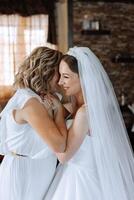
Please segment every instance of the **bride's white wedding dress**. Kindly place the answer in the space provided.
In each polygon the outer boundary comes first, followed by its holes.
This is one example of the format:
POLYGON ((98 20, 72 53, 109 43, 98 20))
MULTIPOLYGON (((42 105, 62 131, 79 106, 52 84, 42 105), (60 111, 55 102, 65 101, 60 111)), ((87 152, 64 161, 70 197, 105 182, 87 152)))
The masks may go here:
POLYGON ((86 47, 74 47, 69 49, 67 54, 75 57, 78 62, 78 68, 84 101, 87 106, 86 107, 88 125, 91 131, 89 136, 87 135, 75 155, 65 164, 59 166, 55 177, 47 193, 45 200, 134 200, 134 160, 133 153, 130 146, 126 129, 112 85, 101 63, 92 51, 86 47))
POLYGON ((56 174, 47 194, 44 199, 45 200, 99 200, 101 199, 100 194, 99 182, 98 181, 95 163, 93 154, 92 149, 92 137, 88 135, 87 135, 84 140, 79 149, 72 158, 67 163, 63 164, 59 164, 56 174))

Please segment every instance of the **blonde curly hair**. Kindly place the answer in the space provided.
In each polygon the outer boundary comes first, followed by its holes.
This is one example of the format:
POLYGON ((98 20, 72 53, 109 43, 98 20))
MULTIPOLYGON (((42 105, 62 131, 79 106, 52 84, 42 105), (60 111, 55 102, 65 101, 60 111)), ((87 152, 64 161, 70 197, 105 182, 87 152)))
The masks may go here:
POLYGON ((14 87, 15 89, 20 88, 29 88, 38 94, 46 94, 50 89, 49 81, 50 82, 51 81, 55 74, 56 70, 58 70, 58 67, 62 57, 62 53, 56 50, 51 49, 47 47, 36 47, 32 52, 24 61, 20 66, 18 72, 15 76, 14 87))

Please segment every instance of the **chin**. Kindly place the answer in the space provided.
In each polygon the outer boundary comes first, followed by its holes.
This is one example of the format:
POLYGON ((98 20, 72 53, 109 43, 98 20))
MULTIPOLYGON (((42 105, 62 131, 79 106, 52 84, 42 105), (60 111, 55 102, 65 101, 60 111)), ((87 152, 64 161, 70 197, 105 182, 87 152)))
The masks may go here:
POLYGON ((66 96, 70 96, 73 95, 73 94, 66 91, 65 94, 66 96))
POLYGON ((67 91, 64 91, 64 93, 66 96, 70 96, 69 95, 67 91))

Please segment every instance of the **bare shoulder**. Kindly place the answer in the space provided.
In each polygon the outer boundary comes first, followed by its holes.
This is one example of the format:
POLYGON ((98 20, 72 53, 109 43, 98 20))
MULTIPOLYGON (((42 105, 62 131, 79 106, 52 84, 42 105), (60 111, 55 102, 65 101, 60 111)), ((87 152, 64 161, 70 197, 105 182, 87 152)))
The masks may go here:
POLYGON ((78 110, 75 116, 74 122, 74 126, 77 127, 77 131, 78 129, 82 131, 80 132, 84 132, 84 133, 88 131, 89 128, 88 123, 87 115, 86 111, 86 107, 85 106, 81 106, 78 110))
POLYGON ((84 117, 85 116, 86 118, 86 107, 87 106, 83 105, 77 110, 76 115, 79 116, 83 116, 84 117))
POLYGON ((44 115, 42 116, 47 115, 47 112, 45 108, 41 102, 36 98, 32 97, 34 98, 29 99, 24 106, 22 110, 24 118, 26 117, 27 119, 26 115, 31 116, 38 115, 36 116, 40 115, 38 116, 44 115))
POLYGON ((41 102, 35 97, 30 98, 26 103, 25 102, 24 108, 28 107, 32 107, 34 105, 41 105, 41 102))
POLYGON ((44 108, 43 104, 35 97, 33 97, 29 99, 25 104, 23 108, 24 109, 38 110, 36 109, 39 108, 39 107, 42 108, 44 108))
POLYGON ((31 98, 24 104, 23 108, 19 109, 15 109, 13 112, 14 118, 17 123, 22 124, 28 122, 29 120, 30 119, 36 116, 41 116, 39 115, 46 116, 47 114, 47 112, 42 104, 37 98, 33 97, 31 98))

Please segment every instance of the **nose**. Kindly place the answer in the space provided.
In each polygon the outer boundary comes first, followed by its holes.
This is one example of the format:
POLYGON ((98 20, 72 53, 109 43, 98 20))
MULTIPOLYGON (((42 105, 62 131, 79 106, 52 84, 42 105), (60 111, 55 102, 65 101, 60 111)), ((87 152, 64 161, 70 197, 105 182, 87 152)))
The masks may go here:
POLYGON ((63 85, 63 81, 62 78, 60 78, 58 84, 59 85, 63 85))

